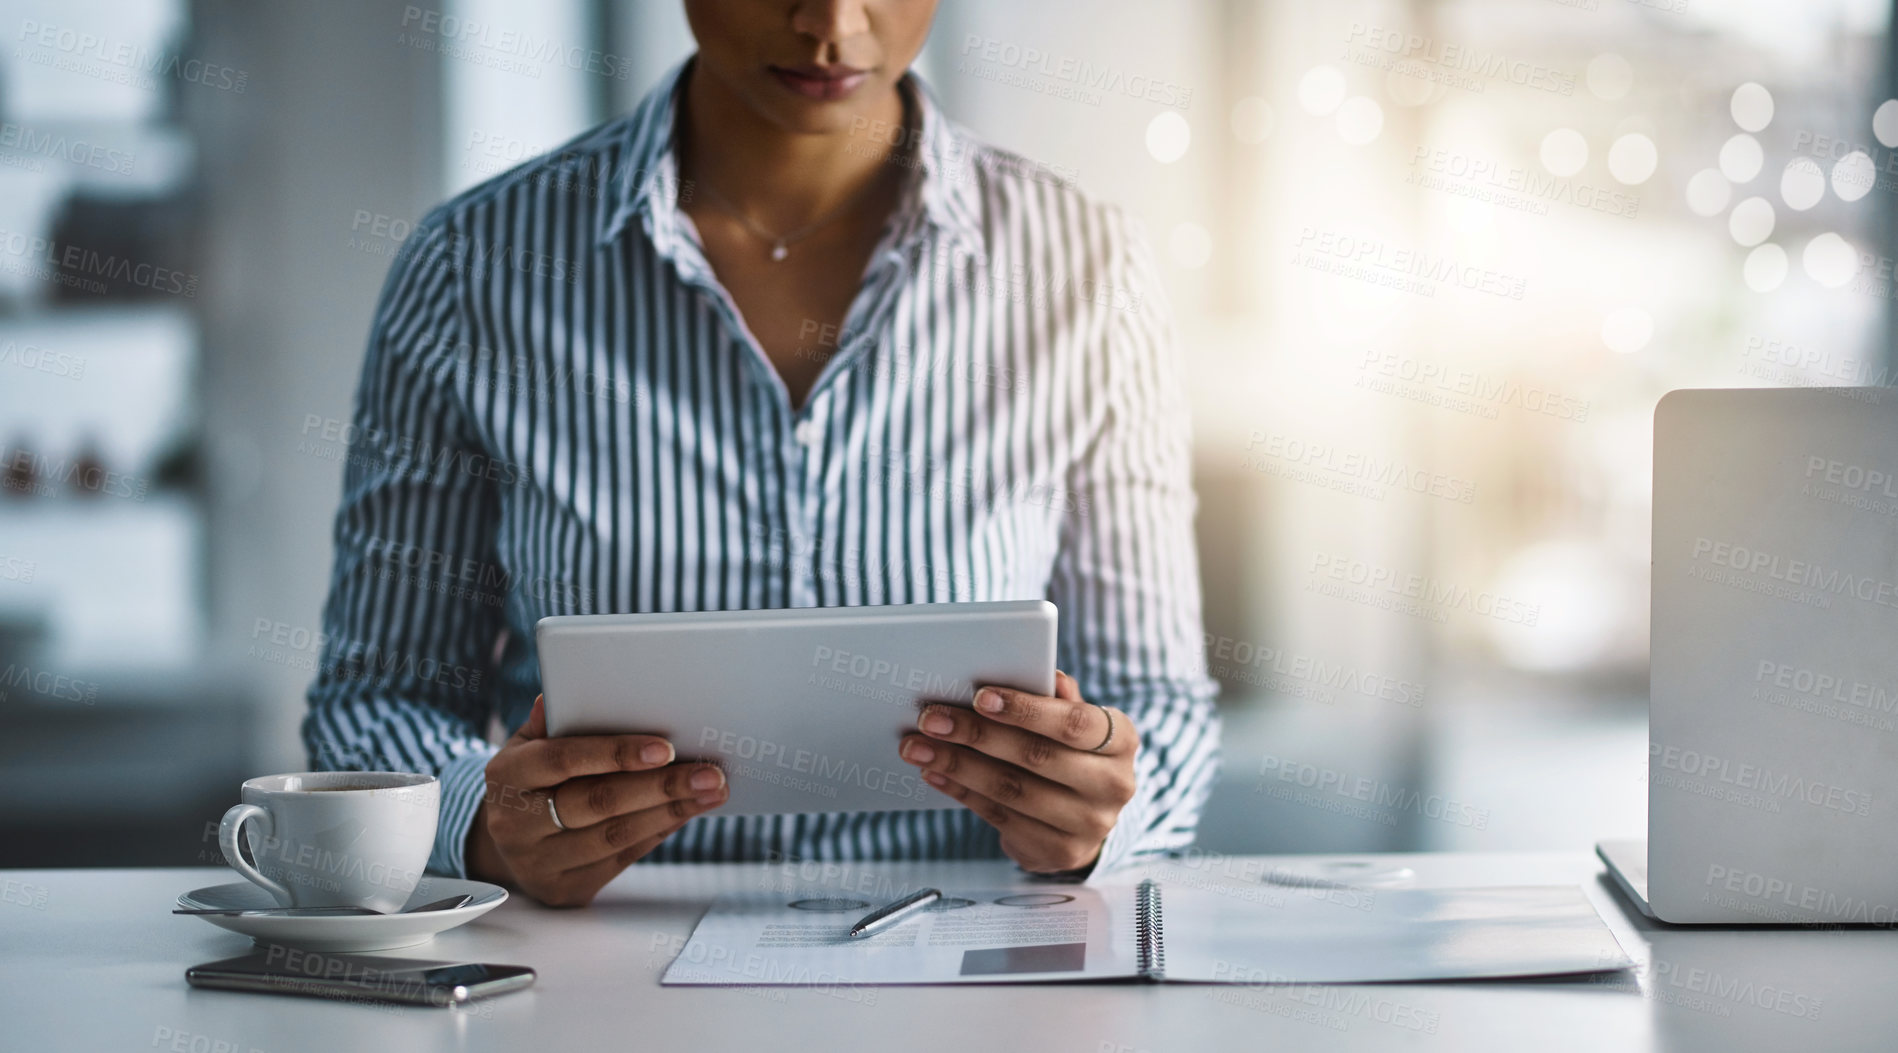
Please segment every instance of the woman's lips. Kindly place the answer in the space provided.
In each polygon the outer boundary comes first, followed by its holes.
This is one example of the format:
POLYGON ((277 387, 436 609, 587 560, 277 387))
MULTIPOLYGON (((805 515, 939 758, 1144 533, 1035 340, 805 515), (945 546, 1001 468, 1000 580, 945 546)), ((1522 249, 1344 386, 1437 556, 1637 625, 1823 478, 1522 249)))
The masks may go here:
POLYGON ((808 98, 823 101, 842 99, 855 91, 869 75, 866 71, 845 67, 806 67, 792 68, 773 66, 769 68, 775 77, 789 89, 808 98))

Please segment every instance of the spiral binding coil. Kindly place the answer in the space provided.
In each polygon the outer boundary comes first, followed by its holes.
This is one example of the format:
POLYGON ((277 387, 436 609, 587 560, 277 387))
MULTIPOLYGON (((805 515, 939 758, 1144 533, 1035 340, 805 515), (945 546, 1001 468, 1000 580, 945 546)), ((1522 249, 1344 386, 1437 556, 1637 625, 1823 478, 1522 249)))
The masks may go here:
POLYGON ((1164 935, 1160 888, 1153 880, 1143 880, 1137 888, 1136 905, 1137 967, 1142 978, 1156 981, 1164 979, 1165 965, 1164 935))

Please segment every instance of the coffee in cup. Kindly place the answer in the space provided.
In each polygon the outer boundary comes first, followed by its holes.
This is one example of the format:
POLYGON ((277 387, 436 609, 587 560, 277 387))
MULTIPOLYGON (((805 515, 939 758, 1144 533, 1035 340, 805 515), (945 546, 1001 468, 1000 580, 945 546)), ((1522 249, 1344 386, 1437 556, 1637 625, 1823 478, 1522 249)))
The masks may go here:
POLYGON ((391 914, 402 909, 416 887, 432 850, 439 813, 439 783, 434 776, 413 773, 344 771, 295 773, 254 778, 242 784, 241 803, 227 811, 219 828, 220 847, 230 867, 271 894, 282 907, 360 906, 391 914), (246 859, 237 840, 242 831, 252 859, 246 859))

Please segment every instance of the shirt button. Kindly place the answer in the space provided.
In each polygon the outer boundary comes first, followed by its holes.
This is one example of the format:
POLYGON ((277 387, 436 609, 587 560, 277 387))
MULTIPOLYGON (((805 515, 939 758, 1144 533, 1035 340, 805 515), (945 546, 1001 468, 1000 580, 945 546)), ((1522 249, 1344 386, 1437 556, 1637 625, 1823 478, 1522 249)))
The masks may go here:
POLYGON ((815 445, 819 439, 819 426, 813 419, 805 419, 797 423, 794 428, 794 437, 797 442, 807 447, 815 445))

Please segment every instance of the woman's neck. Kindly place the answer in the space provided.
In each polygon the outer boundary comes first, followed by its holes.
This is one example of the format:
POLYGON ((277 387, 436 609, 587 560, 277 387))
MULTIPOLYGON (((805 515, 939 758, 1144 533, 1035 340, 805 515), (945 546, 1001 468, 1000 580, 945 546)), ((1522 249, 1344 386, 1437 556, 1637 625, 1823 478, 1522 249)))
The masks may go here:
POLYGON ((684 92, 681 149, 682 179, 702 181, 744 210, 749 218, 777 230, 790 229, 833 211, 878 178, 890 158, 909 137, 904 130, 905 106, 898 92, 892 91, 867 125, 836 134, 796 133, 771 123, 695 64, 689 72, 684 92))

